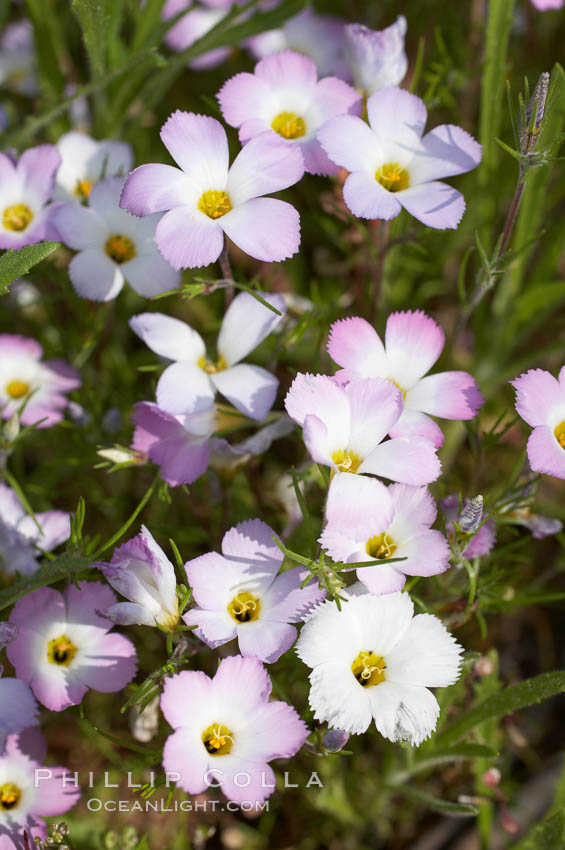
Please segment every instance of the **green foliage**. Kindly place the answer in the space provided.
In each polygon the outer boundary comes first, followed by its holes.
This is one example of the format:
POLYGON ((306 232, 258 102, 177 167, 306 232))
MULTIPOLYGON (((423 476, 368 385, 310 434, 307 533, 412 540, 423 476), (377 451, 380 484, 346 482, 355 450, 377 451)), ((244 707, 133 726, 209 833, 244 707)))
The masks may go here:
POLYGON ((0 256, 0 295, 7 292, 10 284, 20 277, 27 274, 31 269, 51 254, 59 247, 59 243, 53 242, 42 242, 37 244, 28 246, 17 250, 9 250, 0 256))

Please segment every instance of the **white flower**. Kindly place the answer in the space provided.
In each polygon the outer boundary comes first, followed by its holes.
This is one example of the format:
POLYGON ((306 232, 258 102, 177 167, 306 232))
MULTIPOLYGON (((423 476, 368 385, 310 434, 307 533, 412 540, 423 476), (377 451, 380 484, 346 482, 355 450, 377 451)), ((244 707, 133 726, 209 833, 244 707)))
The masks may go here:
POLYGON ((297 646, 297 654, 312 669, 309 702, 316 719, 348 732, 357 734, 366 731, 373 718, 378 731, 392 741, 406 740, 416 747, 435 730, 440 706, 428 687, 443 687, 453 684, 458 679, 461 648, 436 617, 426 614, 414 616, 412 599, 405 593, 395 593, 385 596, 364 595, 351 597, 343 603, 341 612, 333 601, 325 601, 311 614, 302 630, 297 646))
POLYGON ((61 164, 57 173, 54 198, 58 200, 80 202, 86 200, 95 184, 104 177, 117 176, 127 176, 133 166, 133 155, 130 145, 121 141, 107 140, 98 141, 81 132, 72 131, 61 136, 56 146, 61 158, 61 164))
POLYGON ((156 225, 161 217, 158 213, 140 219, 119 208, 119 202, 124 179, 116 177, 108 177, 98 182, 88 195, 88 207, 72 203, 65 203, 55 212, 54 221, 62 241, 71 248, 79 252, 70 262, 69 273, 74 289, 82 296, 95 301, 107 301, 116 298, 126 280, 139 295, 150 297, 177 287, 180 281, 180 274, 171 267, 159 253, 154 238, 156 225))

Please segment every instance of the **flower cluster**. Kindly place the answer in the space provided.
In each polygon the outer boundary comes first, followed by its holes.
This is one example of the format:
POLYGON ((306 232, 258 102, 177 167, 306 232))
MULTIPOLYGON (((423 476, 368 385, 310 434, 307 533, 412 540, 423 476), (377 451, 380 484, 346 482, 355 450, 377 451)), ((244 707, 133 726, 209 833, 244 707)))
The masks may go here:
MULTIPOLYGON (((97 140, 75 130, 19 154, 0 153, 0 249, 17 249, 48 239, 65 243, 58 269, 66 269, 75 293, 94 302, 113 301, 127 282, 139 297, 152 298, 181 288, 183 271, 220 263, 222 279, 191 281, 208 292, 225 292, 225 308, 214 343, 176 315, 133 307, 123 330, 161 359, 154 399, 134 402, 132 447, 101 450, 105 458, 157 465, 165 499, 170 488, 194 484, 209 468, 234 470, 299 428, 307 452, 291 479, 298 507, 307 515, 300 486, 309 477, 323 482, 323 506, 309 556, 291 551, 272 527, 258 517, 218 523, 217 548, 207 527, 205 551, 196 547, 185 564, 172 540, 176 566, 147 527, 99 561, 136 519, 146 500, 117 535, 99 548, 81 538, 83 517, 54 509, 35 513, 12 476, 0 483, 0 585, 14 590, 8 622, 0 624, 0 645, 12 667, 0 680, 0 848, 14 850, 47 836, 42 818, 68 811, 80 794, 59 766, 39 788, 32 779, 46 756, 46 742, 38 730, 41 707, 56 713, 81 704, 88 690, 115 694, 131 684, 139 669, 136 646, 114 627, 144 626, 163 633, 168 660, 139 685, 127 706, 159 708, 172 730, 163 747, 162 764, 186 793, 200 794, 215 781, 229 800, 264 802, 277 785, 271 761, 296 755, 312 733, 293 705, 270 697, 274 686, 266 669, 292 651, 309 669, 309 704, 324 754, 338 752, 349 736, 375 727, 384 738, 418 747, 435 731, 441 708, 431 689, 452 686, 460 676, 462 650, 438 615, 416 612, 415 582, 465 567, 495 549, 497 515, 528 527, 538 539, 561 530, 560 522, 450 491, 437 504, 430 488, 442 476, 443 420, 472 423, 485 401, 469 371, 435 368, 450 356, 441 324, 418 308, 368 319, 328 310, 327 354, 338 368, 332 373, 284 372, 278 353, 292 338, 296 295, 263 291, 264 263, 283 262, 298 253, 302 239, 299 210, 278 195, 304 179, 330 178, 353 217, 386 223, 404 211, 435 230, 457 229, 465 210, 464 195, 443 180, 478 168, 482 148, 467 131, 447 123, 425 132, 428 114, 423 99, 399 87, 407 72, 404 16, 380 32, 306 9, 278 30, 252 37, 245 45, 258 64, 226 80, 216 94, 222 118, 238 134, 238 151, 231 158, 227 131, 217 118, 176 109, 161 127, 161 141, 175 164, 134 162, 132 148, 122 140, 97 140), (40 559, 68 540, 80 570, 60 591, 51 586, 61 577, 40 559), (232 246, 254 260, 258 275, 250 286, 234 279, 228 259, 232 246), (200 655, 208 671, 181 668, 200 655), (238 444, 226 440, 238 427, 248 431, 238 444), (250 363, 262 345, 276 354, 250 363), (280 383, 288 391, 276 410, 280 383)), ((67 360, 47 359, 35 338, 0 333, 1 472, 20 433, 59 425, 82 378, 67 360)), ((526 449, 532 471, 565 480, 565 365, 558 376, 533 368, 513 380, 518 414, 532 429, 526 449)), ((171 51, 184 51, 226 16, 248 15, 226 0, 166 0, 161 19, 176 19, 164 38, 171 51)), ((15 86, 14 73, 32 50, 28 36, 0 44, 0 81, 15 86)), ((211 68, 227 58, 231 49, 220 46, 190 62, 192 68, 211 68)), ((19 93, 35 92, 32 62, 19 93)), ((540 9, 557 8, 560 0, 531 0, 540 9)), ((273 491, 288 484, 290 475, 280 475, 273 491)))

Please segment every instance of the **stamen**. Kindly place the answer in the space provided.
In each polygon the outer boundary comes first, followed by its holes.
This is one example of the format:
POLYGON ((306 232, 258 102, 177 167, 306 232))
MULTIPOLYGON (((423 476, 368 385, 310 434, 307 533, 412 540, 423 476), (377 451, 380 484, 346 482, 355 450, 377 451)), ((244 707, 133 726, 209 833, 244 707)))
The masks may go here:
POLYGON ((19 399, 24 397, 30 393, 30 386, 28 382, 18 379, 14 379, 7 384, 5 388, 7 394, 14 399, 19 399))
POLYGON ((306 125, 303 118, 291 112, 282 112, 273 119, 271 126, 273 130, 286 139, 296 139, 302 137, 306 134, 306 125))
POLYGON ((216 362, 211 361, 206 358, 206 356, 202 356, 198 361, 198 366, 208 374, 215 374, 228 368, 227 362, 223 356, 220 356, 216 362))
POLYGON ((393 192, 398 192, 408 188, 410 181, 409 174, 407 170, 403 168, 397 163, 389 163, 382 166, 376 171, 375 178, 387 191, 393 192))
POLYGON ((360 652, 352 663, 351 668, 353 675, 362 687, 371 687, 385 681, 386 662, 382 656, 378 656, 370 650, 360 652))
POLYGON ((62 635, 48 642, 48 648, 47 652, 49 661, 54 664, 69 667, 77 653, 78 649, 66 635, 62 635))
POLYGON ((76 196, 82 200, 87 200, 93 187, 93 182, 87 179, 83 179, 78 181, 74 191, 75 196, 76 196))
POLYGON ((557 440, 561 448, 565 449, 565 420, 555 428, 554 433, 557 440))
POLYGON ((340 449, 332 453, 332 459, 336 465, 337 469, 341 472, 356 473, 361 464, 361 460, 358 454, 354 452, 340 449))
POLYGON ((248 592, 240 591, 234 598, 227 607, 228 613, 239 623, 247 623, 258 619, 260 612, 260 600, 248 592))
POLYGON ((13 783, 7 782, 0 786, 0 810, 9 811, 15 809, 18 805, 22 795, 21 789, 13 783))
POLYGON ((232 731, 227 727, 219 723, 213 723, 203 731, 201 738, 205 748, 210 755, 218 756, 228 754, 232 749, 234 742, 234 737, 232 731))
POLYGON ((128 237, 120 234, 116 234, 109 237, 105 245, 105 251, 110 258, 115 262, 120 265, 133 259, 136 255, 135 243, 128 237))
POLYGON ((2 218, 3 226, 7 229, 17 232, 21 232, 25 230, 33 219, 33 214, 27 205, 19 203, 6 208, 3 213, 2 218))
POLYGON ((366 544, 366 552, 371 558, 378 559, 387 559, 393 556, 397 548, 395 541, 388 533, 380 533, 382 534, 371 537, 366 544))
POLYGON ((198 209, 203 213, 214 220, 223 216, 232 210, 232 204, 229 196, 226 192, 215 190, 208 190, 202 194, 198 204, 198 209))

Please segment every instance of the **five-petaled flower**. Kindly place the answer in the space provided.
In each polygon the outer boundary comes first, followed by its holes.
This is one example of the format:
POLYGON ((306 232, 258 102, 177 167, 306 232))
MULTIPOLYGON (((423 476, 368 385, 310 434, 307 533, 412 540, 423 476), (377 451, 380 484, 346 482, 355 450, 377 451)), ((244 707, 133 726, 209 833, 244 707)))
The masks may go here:
POLYGON ((254 656, 265 662, 272 663, 288 650, 296 638, 296 628, 289 624, 299 622, 324 595, 313 581, 301 590, 301 584, 308 574, 304 568, 296 567, 279 574, 284 555, 273 541, 274 531, 259 519, 246 521, 229 530, 223 537, 221 554, 212 551, 185 564, 189 582, 198 605, 182 617, 187 625, 197 626, 195 633, 210 646, 215 648, 237 637, 240 652, 245 656, 254 656))
POLYGON ((385 440, 402 414, 403 408, 402 392, 390 381, 377 378, 351 381, 342 387, 330 376, 299 373, 293 382, 285 399, 286 412, 303 428, 303 438, 313 460, 329 467, 335 472, 348 473, 368 473, 409 484, 418 485, 428 484, 439 476, 441 466, 433 444, 429 439, 416 435, 400 436, 385 440))
POLYGON ((305 170, 311 174, 328 175, 337 173, 337 167, 328 158, 316 137, 316 133, 330 117, 361 109, 360 95, 344 81, 335 77, 328 77, 318 80, 316 65, 311 58, 289 50, 267 56, 257 64, 253 73, 242 72, 231 78, 224 85, 217 96, 226 122, 239 129, 239 137, 243 143, 265 131, 277 134, 289 144, 298 146, 303 154, 305 170))
POLYGON ((181 276, 160 255, 155 242, 155 229, 162 216, 152 215, 140 220, 119 207, 119 203, 124 181, 121 177, 107 177, 97 183, 88 194, 88 205, 63 203, 55 213, 55 222, 63 242, 78 252, 69 265, 69 275, 73 286, 80 296, 96 301, 107 301, 117 297, 126 280, 139 295, 151 297, 179 286, 181 276))
POLYGON ((52 218, 57 207, 49 202, 53 193, 55 182, 55 176, 60 164, 59 154, 54 145, 41 145, 24 151, 16 162, 6 154, 0 152, 0 249, 18 249, 45 240, 58 240, 58 234, 52 218))
POLYGON ((49 587, 43 587, 18 600, 10 615, 10 622, 18 626, 18 635, 7 647, 7 654, 19 677, 29 684, 36 698, 49 709, 58 711, 80 703, 88 689, 109 693, 120 690, 134 678, 137 667, 136 653, 133 644, 121 634, 109 633, 112 623, 100 614, 116 602, 115 594, 108 586, 98 582, 82 582, 77 586, 70 584, 63 594, 49 587))
POLYGON ((406 741, 417 747, 435 728, 439 714, 439 704, 429 688, 452 685, 459 676, 461 648, 447 631, 439 619, 429 614, 414 615, 413 603, 407 593, 396 593, 385 596, 364 595, 351 597, 338 608, 334 601, 326 601, 315 609, 302 629, 296 649, 298 655, 311 669, 309 703, 316 719, 347 732, 358 734, 366 731, 374 718, 376 727, 383 736, 393 741, 406 741))
POLYGON ((50 427, 62 419, 64 409, 68 403, 65 394, 79 387, 82 382, 76 370, 64 361, 59 359, 42 361, 43 350, 41 345, 32 339, 16 335, 0 334, 0 415, 6 420, 18 411, 23 425, 35 425, 42 428, 50 427))
POLYGON ((367 101, 368 124, 356 116, 346 115, 330 119, 318 132, 318 139, 331 160, 351 172, 344 184, 343 195, 346 205, 353 214, 362 218, 388 220, 398 215, 403 207, 423 224, 438 229, 457 228, 465 209, 464 195, 439 179, 464 173, 476 167, 481 160, 481 146, 465 131, 453 125, 440 125, 422 137, 427 118, 425 103, 413 94, 395 87, 387 87, 370 96, 367 101))
POLYGON ((243 251, 256 259, 269 262, 283 260, 297 252, 300 241, 299 215, 293 206, 282 200, 260 196, 287 188, 302 178, 304 170, 303 158, 298 148, 267 132, 251 140, 240 152, 230 167, 227 137, 223 126, 215 118, 176 110, 162 127, 161 139, 179 167, 160 164, 146 164, 135 169, 127 179, 121 198, 121 206, 138 216, 167 211, 156 226, 155 239, 162 254, 175 269, 208 265, 218 259, 223 249, 225 234, 243 251))
POLYGON ((4 752, 0 754, 0 850, 26 850, 31 847, 35 839, 45 841, 47 837, 46 825, 42 818, 64 814, 77 803, 80 796, 80 790, 75 783, 75 776, 65 768, 56 766, 42 767, 47 753, 47 743, 40 730, 32 728, 20 733, 8 736, 4 752))
POLYGON ((450 371, 427 375, 439 357, 445 344, 445 333, 434 320, 421 311, 407 311, 390 314, 387 320, 384 345, 374 328, 364 318, 352 317, 337 321, 331 326, 328 344, 328 351, 333 360, 343 368, 335 375, 341 384, 354 379, 381 377, 390 381, 402 390, 404 401, 403 413, 390 431, 391 436, 417 434, 429 438, 437 448, 443 444, 444 435, 430 416, 466 420, 475 416, 483 401, 475 380, 469 373, 462 371, 450 371))
POLYGON ((274 759, 291 757, 301 748, 308 734, 307 728, 294 709, 285 702, 269 701, 271 682, 262 664, 254 657, 231 656, 222 660, 212 680, 201 671, 186 671, 165 680, 161 706, 166 719, 175 731, 165 742, 163 764, 166 771, 179 773, 178 785, 189 794, 201 794, 209 785, 219 784, 226 797, 239 804, 244 801, 261 802, 275 791, 275 776, 268 762, 274 759))
POLYGON ((160 627, 166 631, 175 631, 179 619, 175 571, 172 564, 146 527, 143 525, 140 533, 114 550, 110 563, 97 563, 92 565, 99 568, 111 586, 129 600, 112 605, 103 612, 112 622, 121 625, 137 624, 160 627))
POLYGON ((534 428, 528 440, 527 451, 531 468, 536 472, 542 473, 565 479, 565 366, 562 366, 557 379, 547 371, 540 369, 532 369, 510 382, 516 390, 516 410, 523 420, 534 428))
POLYGON ((435 521, 437 510, 433 499, 427 487, 415 487, 397 483, 386 487, 379 481, 364 476, 338 475, 332 483, 328 494, 326 514, 327 523, 319 539, 334 560, 351 563, 393 558, 405 559, 389 565, 383 564, 357 569, 357 577, 372 594, 385 594, 401 590, 409 575, 428 576, 443 572, 448 568, 450 554, 446 539, 440 531, 429 528, 435 521))
POLYGON ((61 158, 61 163, 57 173, 54 196, 55 200, 81 202, 87 200, 94 185, 105 177, 118 176, 125 177, 131 169, 133 161, 131 146, 124 142, 106 139, 98 141, 83 133, 76 131, 71 131, 61 136, 56 145, 61 158))
POLYGON ((264 420, 273 405, 278 387, 278 379, 264 368, 240 362, 278 326, 285 312, 285 303, 282 295, 266 294, 261 297, 279 312, 271 310, 248 293, 242 292, 233 300, 224 316, 218 337, 216 357, 208 358, 203 338, 186 323, 160 313, 145 313, 130 318, 130 325, 135 332, 154 352, 175 362, 164 371, 157 385, 157 401, 160 407, 172 414, 191 412, 197 406, 207 401, 211 404, 217 391, 245 415, 260 421, 264 420))

